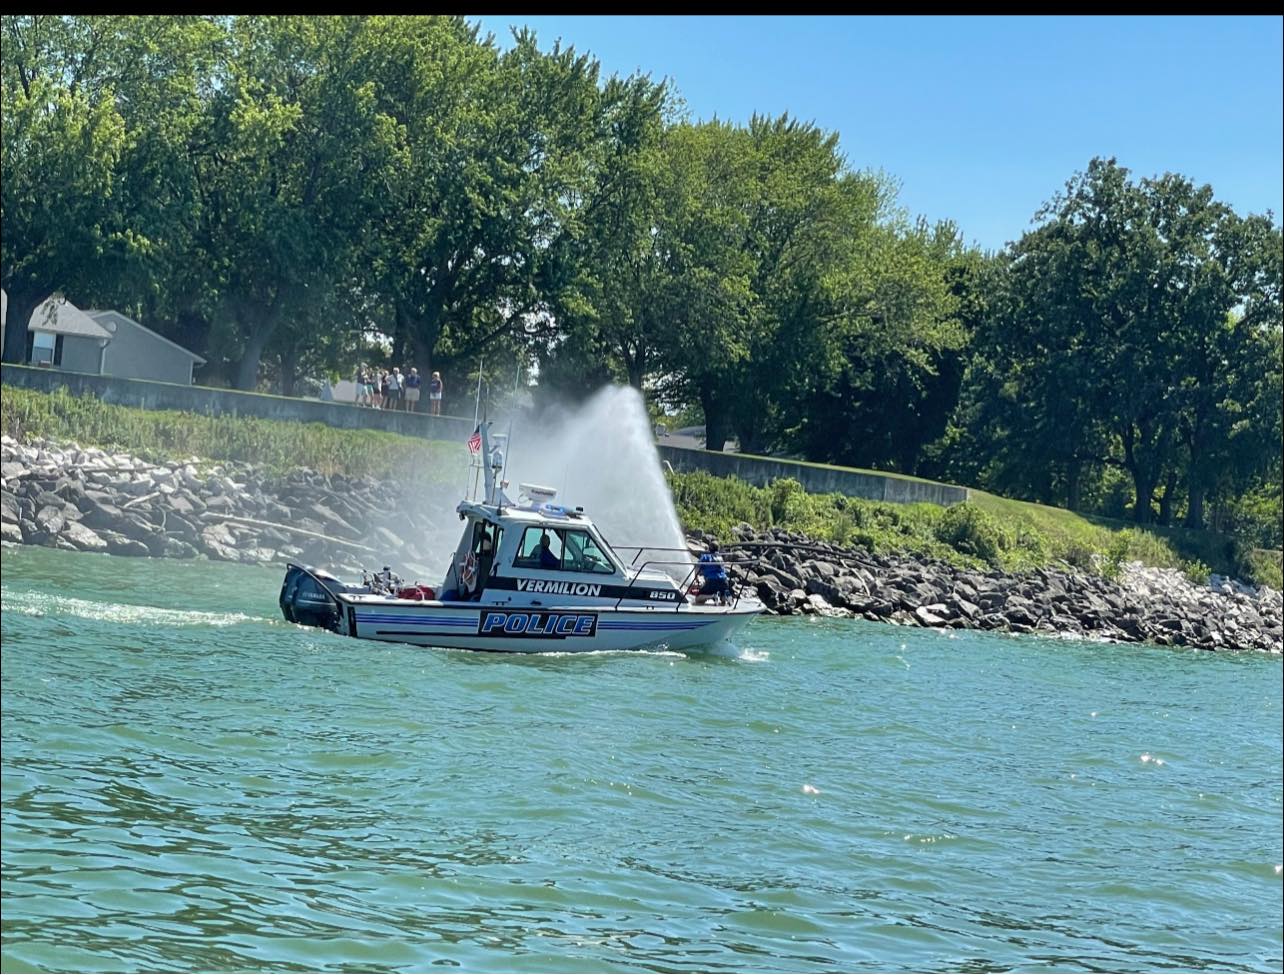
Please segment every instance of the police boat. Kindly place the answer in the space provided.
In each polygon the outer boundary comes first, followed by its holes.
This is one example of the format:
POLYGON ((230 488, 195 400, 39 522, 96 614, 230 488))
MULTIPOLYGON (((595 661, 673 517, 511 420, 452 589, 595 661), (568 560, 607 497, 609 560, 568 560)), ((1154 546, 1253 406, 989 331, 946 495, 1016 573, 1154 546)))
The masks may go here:
POLYGON ((501 449, 491 447, 487 423, 481 426, 485 498, 461 501, 456 509, 465 527, 441 587, 407 586, 389 569, 364 577, 361 584, 348 584, 317 568, 289 564, 279 601, 286 621, 325 628, 349 637, 445 648, 525 652, 612 651, 663 647, 678 650, 713 644, 727 638, 765 609, 756 597, 732 590, 712 602, 700 596, 692 584, 702 563, 692 563, 688 552, 662 548, 613 549, 582 509, 554 504, 555 489, 524 483, 515 504, 506 495, 500 477, 504 464, 501 449))

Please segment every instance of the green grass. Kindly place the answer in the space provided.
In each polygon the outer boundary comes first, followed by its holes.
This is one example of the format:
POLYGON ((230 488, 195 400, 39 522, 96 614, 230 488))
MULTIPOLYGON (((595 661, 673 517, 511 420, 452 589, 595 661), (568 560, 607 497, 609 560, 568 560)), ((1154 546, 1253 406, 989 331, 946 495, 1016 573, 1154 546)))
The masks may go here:
POLYGON ((760 489, 735 478, 719 478, 699 471, 668 475, 680 518, 686 526, 728 538, 734 525, 744 522, 757 529, 780 527, 844 546, 854 544, 879 553, 899 552, 942 559, 960 566, 1018 571, 1065 564, 1110 576, 1117 574, 1122 562, 1135 560, 1151 566, 1182 569, 1190 578, 1206 580, 1210 570, 1280 587, 1280 553, 1255 549, 1251 562, 1238 557, 1230 541, 1211 532, 1193 532, 1175 528, 1139 528, 1043 505, 1003 498, 973 490, 969 501, 946 508, 928 503, 896 504, 855 499, 839 494, 808 494, 796 480, 784 478, 760 489))
MULTIPOLYGON (((779 526, 822 540, 884 552, 907 552, 977 568, 989 566, 1016 571, 1064 563, 1110 575, 1125 560, 1181 569, 1196 579, 1212 570, 1281 588, 1281 553, 1277 550, 1239 551, 1224 535, 1150 526, 1144 530, 1119 522, 972 490, 969 502, 945 508, 931 503, 898 504, 860 500, 837 494, 808 494, 795 479, 781 479, 762 489, 739 480, 697 472, 668 475, 683 524, 728 539, 734 526, 745 521, 756 529, 779 526)), ((0 396, 0 429, 19 440, 39 438, 126 451, 155 462, 196 456, 208 462, 248 462, 264 466, 274 475, 302 466, 326 473, 432 482, 457 478, 467 462, 464 444, 427 440, 371 430, 343 430, 315 424, 123 407, 69 394, 64 388, 50 394, 5 385, 0 396)))
MULTIPOLYGON (((805 467, 861 474, 879 478, 886 478, 923 484, 941 485, 941 482, 902 473, 850 467, 803 460, 794 457, 757 455, 748 453, 736 452, 735 457, 777 464, 795 464, 805 467)), ((705 450, 699 450, 700 453, 718 453, 705 450)), ((683 448, 691 451, 697 448, 683 448)))
POLYGON ((371 430, 342 430, 319 424, 230 416, 213 416, 179 411, 142 409, 106 404, 93 397, 74 397, 63 388, 49 394, 5 385, 0 396, 0 429, 17 440, 40 438, 125 451, 154 462, 195 457, 208 461, 255 463, 262 466, 276 475, 303 466, 328 474, 339 473, 380 478, 411 476, 433 480, 457 477, 467 464, 464 444, 427 440, 371 430))

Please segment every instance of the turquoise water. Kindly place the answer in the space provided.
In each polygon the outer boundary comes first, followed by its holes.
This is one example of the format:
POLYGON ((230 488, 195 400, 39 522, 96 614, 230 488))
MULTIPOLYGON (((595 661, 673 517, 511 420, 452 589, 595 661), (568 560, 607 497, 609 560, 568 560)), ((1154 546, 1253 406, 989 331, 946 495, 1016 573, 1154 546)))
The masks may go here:
POLYGON ((3 553, 3 970, 429 970, 582 971, 1281 970, 1281 661, 1278 657, 1100 645, 808 619, 755 621, 736 648, 689 655, 659 653, 529 657, 426 650, 345 640, 280 621, 277 570, 6 548, 3 553))

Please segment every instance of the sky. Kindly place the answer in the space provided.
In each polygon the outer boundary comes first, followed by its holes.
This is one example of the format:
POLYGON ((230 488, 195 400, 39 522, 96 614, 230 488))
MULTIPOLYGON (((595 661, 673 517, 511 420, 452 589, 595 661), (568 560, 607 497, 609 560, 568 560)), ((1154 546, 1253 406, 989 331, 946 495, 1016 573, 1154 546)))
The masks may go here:
POLYGON ((511 46, 511 26, 530 26, 545 50, 556 40, 599 59, 605 76, 638 72, 673 82, 693 120, 747 121, 753 113, 791 115, 837 133, 851 169, 884 171, 900 184, 899 203, 913 216, 956 221, 967 243, 996 251, 1031 227, 1035 212, 1096 156, 1114 156, 1138 178, 1172 171, 1213 187, 1216 196, 1242 214, 1271 210, 1280 221, 1284 160, 1284 17, 669 17, 471 16, 504 47, 511 46))

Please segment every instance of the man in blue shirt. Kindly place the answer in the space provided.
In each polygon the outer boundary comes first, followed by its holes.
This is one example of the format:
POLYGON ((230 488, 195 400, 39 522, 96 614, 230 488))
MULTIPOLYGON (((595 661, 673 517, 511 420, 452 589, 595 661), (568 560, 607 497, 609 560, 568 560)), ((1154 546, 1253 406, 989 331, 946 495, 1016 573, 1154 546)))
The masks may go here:
POLYGON ((541 569, 556 570, 561 569, 561 561, 551 550, 550 545, 550 541, 548 533, 544 532, 541 537, 538 553, 539 555, 539 564, 541 569))
POLYGON ((699 556, 699 572, 704 579, 696 601, 701 603, 713 597, 721 604, 730 600, 730 592, 727 574, 719 550, 718 541, 711 540, 707 551, 699 556))

